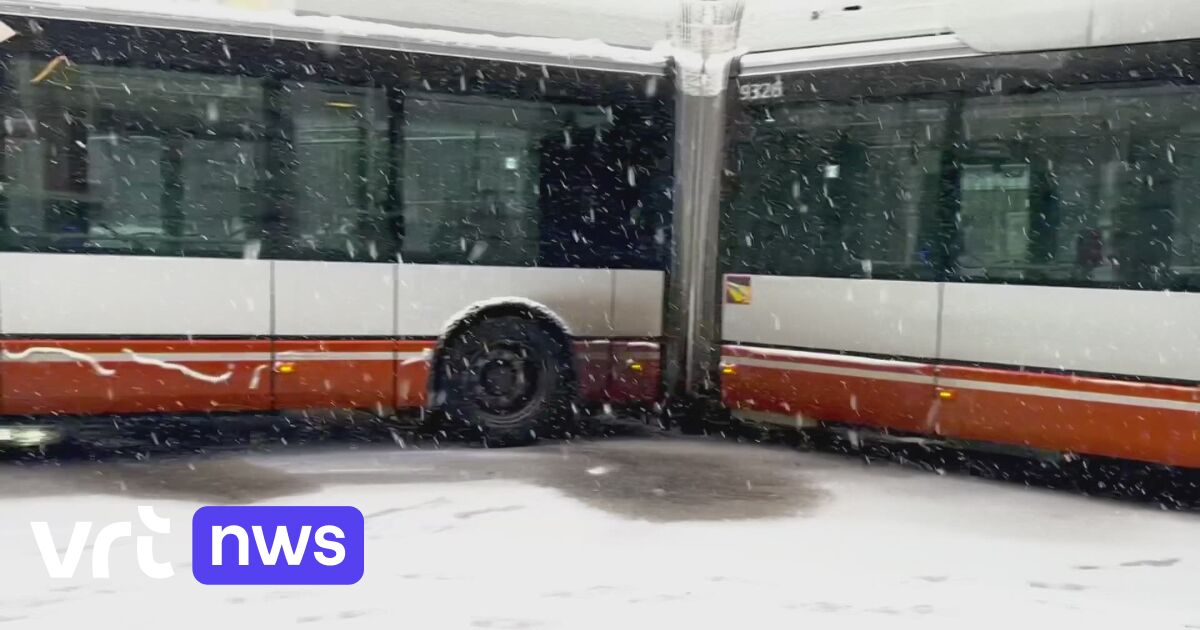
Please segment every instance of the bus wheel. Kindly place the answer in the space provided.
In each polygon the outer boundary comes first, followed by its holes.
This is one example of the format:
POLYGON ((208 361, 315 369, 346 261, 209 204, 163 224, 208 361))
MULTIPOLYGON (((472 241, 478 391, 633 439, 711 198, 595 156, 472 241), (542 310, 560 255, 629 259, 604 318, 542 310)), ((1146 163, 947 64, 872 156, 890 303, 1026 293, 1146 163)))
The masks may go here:
POLYGON ((561 342, 538 321, 516 315, 504 315, 484 318, 451 337, 444 346, 443 370, 444 411, 452 424, 459 423, 478 429, 488 446, 528 444, 538 439, 540 428, 556 425, 570 416, 573 396, 569 353, 561 342))

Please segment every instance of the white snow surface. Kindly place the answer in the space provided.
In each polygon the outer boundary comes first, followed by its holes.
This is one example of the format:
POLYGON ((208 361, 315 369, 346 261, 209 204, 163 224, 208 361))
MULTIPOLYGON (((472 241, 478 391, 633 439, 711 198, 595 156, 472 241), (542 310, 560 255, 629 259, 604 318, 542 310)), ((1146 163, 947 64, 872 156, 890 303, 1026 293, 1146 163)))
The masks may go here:
MULTIPOLYGON (((326 483, 258 502, 266 505, 353 504, 365 513, 368 557, 364 580, 352 587, 205 587, 192 580, 188 566, 190 516, 204 502, 128 487, 112 469, 75 471, 86 491, 67 492, 46 477, 74 478, 68 471, 7 469, 7 489, 18 483, 26 494, 0 501, 0 543, 7 552, 0 573, 0 618, 5 628, 106 627, 155 628, 353 627, 358 628, 756 628, 1186 628, 1200 624, 1200 606, 1193 590, 1200 579, 1196 516, 988 481, 888 467, 865 467, 854 459, 753 446, 689 443, 666 445, 622 445, 625 455, 596 477, 597 457, 554 447, 513 451, 418 452, 388 449, 238 458, 228 465, 259 467, 258 477, 305 473, 326 483), (580 495, 506 475, 481 480, 467 468, 524 470, 554 461, 577 470, 597 491, 641 472, 639 461, 679 455, 673 448, 692 449, 698 463, 730 461, 725 450, 808 482, 822 497, 812 505, 773 518, 653 521, 595 506, 588 491, 580 495), (175 563, 176 577, 154 581, 137 574, 132 539, 116 544, 111 579, 48 580, 32 541, 29 520, 48 520, 56 537, 66 536, 73 520, 133 520, 141 504, 172 520, 172 535, 155 540, 155 558, 175 563)), ((675 501, 669 486, 661 501, 675 501)))
POLYGON ((564 319, 551 309, 542 303, 526 298, 518 296, 501 296, 475 302, 462 309, 448 318, 442 327, 439 338, 444 338, 463 321, 485 309, 500 306, 521 306, 546 318, 560 327, 569 337, 572 333, 570 328, 564 319))
POLYGON ((294 29, 318 33, 335 42, 339 36, 356 36, 394 40, 400 49, 407 43, 521 53, 578 59, 591 59, 650 66, 662 65, 666 62, 665 44, 650 50, 609 45, 597 38, 578 39, 454 31, 452 22, 439 27, 408 26, 368 19, 356 19, 334 15, 303 15, 284 10, 256 10, 190 0, 29 0, 25 2, 2 0, 0 9, 9 6, 45 7, 85 10, 132 12, 161 17, 196 19, 218 31, 221 24, 242 24, 279 30, 294 29))
POLYGON ((103 365, 100 361, 91 355, 64 348, 33 346, 17 352, 13 352, 6 350, 0 350, 0 354, 5 360, 20 361, 35 355, 59 355, 89 365, 98 376, 107 377, 115 375, 116 371, 103 365))

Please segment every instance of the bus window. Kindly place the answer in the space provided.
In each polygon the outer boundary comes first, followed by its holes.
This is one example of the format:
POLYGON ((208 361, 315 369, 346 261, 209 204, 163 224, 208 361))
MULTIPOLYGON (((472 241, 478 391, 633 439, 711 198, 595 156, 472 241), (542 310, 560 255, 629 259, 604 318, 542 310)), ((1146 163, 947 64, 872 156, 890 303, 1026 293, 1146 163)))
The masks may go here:
POLYGON ((671 163, 666 149, 662 131, 645 112, 631 106, 612 106, 603 111, 608 124, 581 125, 576 115, 569 116, 560 133, 550 133, 540 145, 540 185, 543 229, 541 263, 556 266, 587 266, 629 268, 661 268, 666 259, 666 230, 670 220, 669 205, 671 163))
POLYGON ((248 243, 259 239, 259 170, 263 148, 263 90, 253 82, 234 77, 80 64, 61 58, 52 61, 26 56, 12 62, 13 81, 2 102, 5 122, 4 156, 7 205, 5 242, 9 249, 184 256, 242 257, 248 243))
POLYGON ((373 261, 395 261, 397 232, 386 216, 389 177, 389 106, 384 88, 357 88, 315 83, 284 82, 277 92, 280 132, 291 142, 282 142, 276 149, 284 154, 271 178, 283 178, 280 192, 285 202, 279 257, 324 260, 373 261))
POLYGON ((1190 86, 1164 86, 1143 88, 1106 88, 1072 92, 986 96, 968 100, 963 112, 961 237, 963 246, 955 267, 959 277, 1050 284, 1117 286, 1132 288, 1169 288, 1186 286, 1196 275, 1200 234, 1193 204, 1186 203, 1200 185, 1195 166, 1200 165, 1200 136, 1192 129, 1196 111, 1200 111, 1200 93, 1190 86))
POLYGON ((930 239, 938 223, 938 173, 946 135, 947 105, 936 102, 909 101, 893 103, 847 104, 810 103, 756 108, 749 113, 753 120, 735 146, 736 190, 723 214, 724 253, 730 270, 775 275, 810 275, 835 277, 926 278, 934 276, 930 239))
POLYGON ((425 262, 531 266, 537 263, 539 243, 538 186, 538 142, 547 132, 560 126, 551 105, 477 96, 425 95, 405 101, 403 210, 405 235, 402 259, 412 262, 425 262))
POLYGON ((669 131, 655 125, 652 117, 633 107, 536 102, 471 95, 425 94, 405 99, 403 174, 404 240, 402 258, 408 262, 563 267, 661 268, 665 260, 670 210, 671 169, 669 131))
POLYGON ((961 184, 961 208, 959 214, 959 227, 961 250, 958 257, 959 273, 966 277, 986 269, 993 274, 1002 274, 1024 258, 1028 249, 1028 237, 1031 229, 1029 208, 1031 187, 1030 167, 1027 163, 1002 160, 995 163, 964 164, 960 170, 961 184))

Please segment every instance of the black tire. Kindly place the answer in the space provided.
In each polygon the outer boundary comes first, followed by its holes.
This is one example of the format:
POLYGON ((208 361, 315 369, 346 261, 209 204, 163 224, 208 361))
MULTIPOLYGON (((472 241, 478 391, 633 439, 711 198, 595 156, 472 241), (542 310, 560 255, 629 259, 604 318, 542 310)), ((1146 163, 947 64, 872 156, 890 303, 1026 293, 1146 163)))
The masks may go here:
POLYGON ((518 315, 499 315, 481 319, 448 339, 443 348, 441 389, 445 396, 443 409, 451 425, 467 426, 478 431, 487 446, 521 445, 533 442, 549 428, 561 424, 572 416, 574 393, 570 356, 567 349, 545 325, 535 319, 518 315))

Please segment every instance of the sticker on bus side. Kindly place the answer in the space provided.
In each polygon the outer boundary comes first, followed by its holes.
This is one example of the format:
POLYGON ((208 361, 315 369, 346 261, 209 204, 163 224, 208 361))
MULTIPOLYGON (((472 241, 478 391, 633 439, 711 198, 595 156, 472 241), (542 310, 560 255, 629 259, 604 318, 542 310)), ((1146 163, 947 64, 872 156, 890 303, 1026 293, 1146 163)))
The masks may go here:
POLYGON ((725 277, 725 300, 727 304, 742 305, 749 305, 751 302, 751 277, 747 275, 730 275, 725 277))
POLYGON ((739 83, 739 92, 740 100, 745 101, 754 101, 784 97, 784 89, 781 77, 776 77, 775 81, 744 83, 739 83))
POLYGON ((16 35, 16 31, 9 26, 5 22, 0 21, 0 43, 4 42, 10 39, 16 35))

